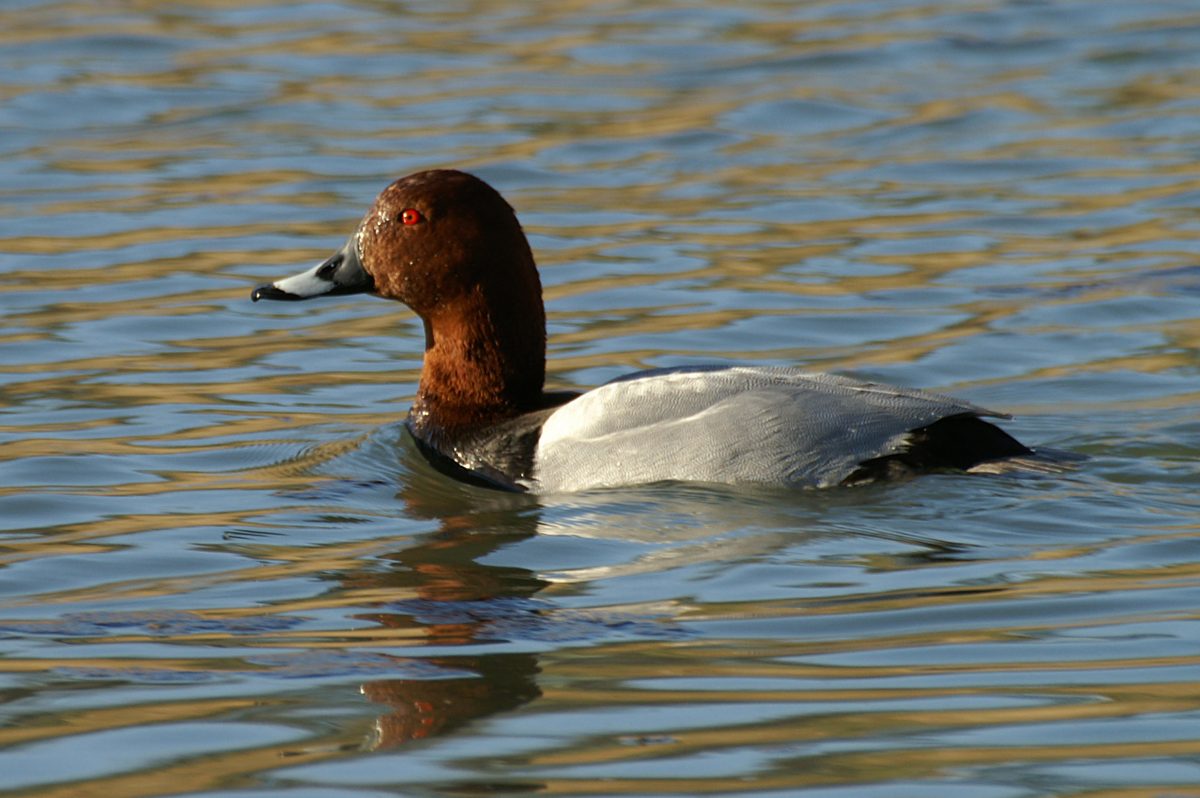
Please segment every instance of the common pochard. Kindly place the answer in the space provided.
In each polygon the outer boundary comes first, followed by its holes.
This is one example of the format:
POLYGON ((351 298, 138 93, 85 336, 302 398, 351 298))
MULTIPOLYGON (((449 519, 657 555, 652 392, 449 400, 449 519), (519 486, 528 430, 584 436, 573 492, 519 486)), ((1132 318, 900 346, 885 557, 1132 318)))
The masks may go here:
POLYGON ((384 189, 343 248, 326 261, 302 273, 254 288, 251 299, 298 300, 325 295, 368 293, 404 303, 424 321, 425 353, 418 391, 406 424, 421 451, 440 469, 460 479, 500 488, 546 493, 640 484, 668 480, 815 487, 861 484, 936 470, 991 470, 998 462, 1028 460, 1034 452, 982 417, 1006 417, 949 396, 791 368, 700 366, 639 371, 580 394, 544 391, 546 332, 540 281, 531 249, 511 206, 486 182, 460 171, 434 170, 403 177, 384 189))

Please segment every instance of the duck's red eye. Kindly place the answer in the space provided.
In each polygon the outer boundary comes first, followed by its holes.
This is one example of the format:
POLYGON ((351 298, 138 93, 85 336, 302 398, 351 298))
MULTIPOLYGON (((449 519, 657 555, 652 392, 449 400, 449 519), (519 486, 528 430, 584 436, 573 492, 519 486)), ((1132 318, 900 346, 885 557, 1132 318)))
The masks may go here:
POLYGON ((406 225, 414 225, 423 221, 423 216, 418 210, 410 208, 402 211, 399 216, 399 220, 406 225))

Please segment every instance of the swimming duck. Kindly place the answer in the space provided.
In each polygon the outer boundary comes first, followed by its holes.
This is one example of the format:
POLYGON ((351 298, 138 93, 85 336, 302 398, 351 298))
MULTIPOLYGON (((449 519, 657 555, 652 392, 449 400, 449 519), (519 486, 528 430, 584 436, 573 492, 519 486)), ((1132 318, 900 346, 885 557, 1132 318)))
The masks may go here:
POLYGON ((321 296, 366 293, 403 302, 422 319, 426 347, 418 392, 405 425, 422 452, 437 468, 460 479, 496 488, 546 493, 642 484, 667 480, 814 487, 862 484, 937 470, 997 470, 989 467, 1030 457, 1034 452, 984 418, 1008 417, 944 395, 791 368, 752 366, 700 366, 639 371, 580 394, 544 391, 546 335, 541 286, 531 249, 512 208, 490 184, 460 171, 432 169, 400 178, 383 190, 346 244, 330 258, 303 273, 253 288, 251 299, 300 300, 321 296))

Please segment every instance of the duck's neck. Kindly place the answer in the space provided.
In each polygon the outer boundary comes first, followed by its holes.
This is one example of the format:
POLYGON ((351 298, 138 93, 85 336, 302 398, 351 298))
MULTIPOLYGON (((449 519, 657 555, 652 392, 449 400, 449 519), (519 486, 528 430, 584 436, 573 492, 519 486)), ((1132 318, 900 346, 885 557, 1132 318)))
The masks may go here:
POLYGON ((424 320, 426 342, 423 367, 417 396, 412 409, 412 419, 419 424, 432 424, 446 430, 468 428, 513 417, 541 406, 545 366, 545 329, 544 312, 539 296, 536 303, 525 302, 523 307, 500 301, 512 297, 493 297, 491 302, 478 291, 457 306, 446 308, 424 320))

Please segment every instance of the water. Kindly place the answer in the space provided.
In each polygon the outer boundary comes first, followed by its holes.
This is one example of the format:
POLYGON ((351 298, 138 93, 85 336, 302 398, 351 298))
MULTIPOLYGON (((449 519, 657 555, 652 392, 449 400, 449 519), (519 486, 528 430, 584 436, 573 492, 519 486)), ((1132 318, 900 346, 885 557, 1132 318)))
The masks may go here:
POLYGON ((350 798, 492 794, 792 796, 1135 796, 1200 794, 1200 498, 1200 266, 1200 16, 1193 2, 677 2, 126 3, 6 2, 0 29, 0 380, 0 787, 7 795, 350 798), (420 368, 421 329, 402 307, 358 296, 292 305, 248 302, 252 284, 294 272, 339 247, 377 191, 397 176, 432 165, 465 167, 495 184, 518 209, 541 264, 550 318, 550 385, 585 387, 637 368, 701 362, 800 364, 944 391, 1017 415, 1006 427, 1022 439, 1091 456, 1069 474, 995 478, 943 475, 895 486, 807 494, 671 485, 534 501, 451 483, 427 467, 399 431, 420 368))

